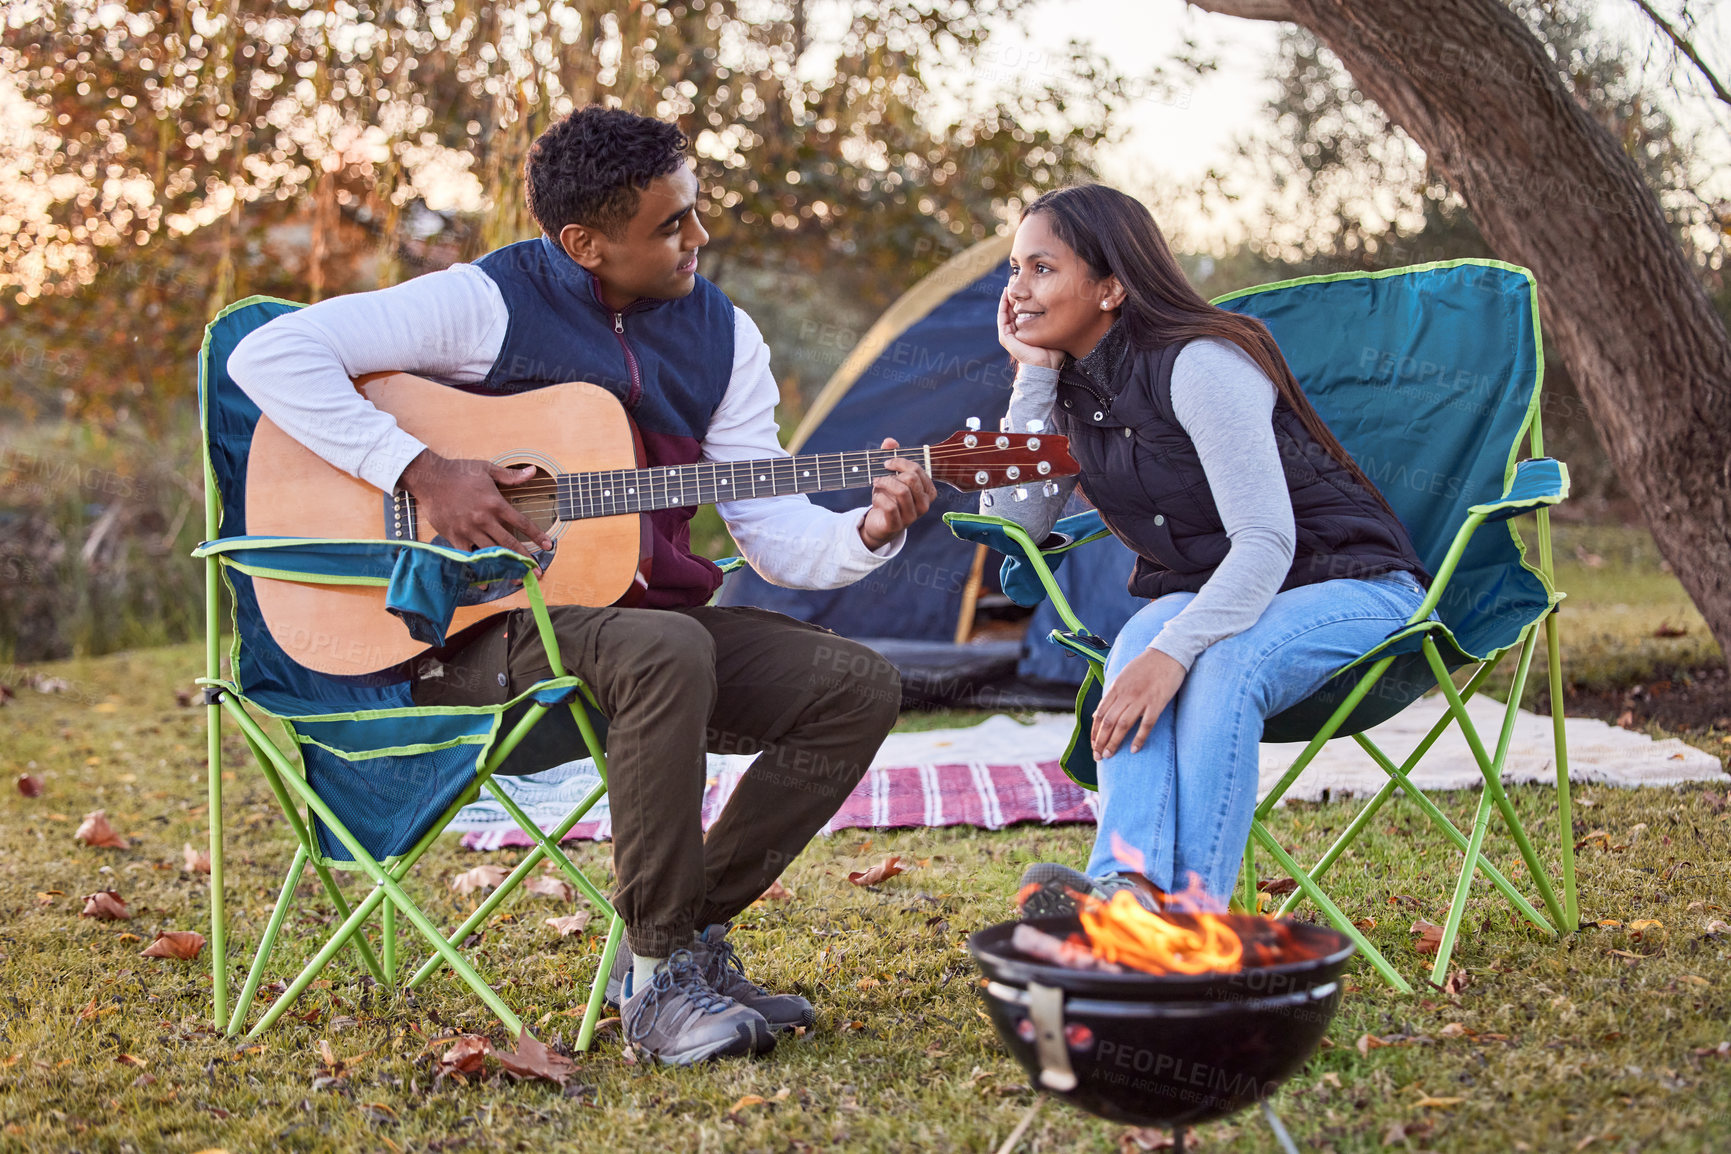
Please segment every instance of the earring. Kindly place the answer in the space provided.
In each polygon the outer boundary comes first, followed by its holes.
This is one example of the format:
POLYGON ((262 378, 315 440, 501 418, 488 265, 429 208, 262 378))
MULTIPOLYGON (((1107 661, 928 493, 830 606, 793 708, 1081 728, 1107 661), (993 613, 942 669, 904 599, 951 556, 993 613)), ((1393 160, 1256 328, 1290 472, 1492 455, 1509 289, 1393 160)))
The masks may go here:
POLYGON ((1103 301, 1100 306, 1103 311, 1109 311, 1110 307, 1109 303, 1103 301))

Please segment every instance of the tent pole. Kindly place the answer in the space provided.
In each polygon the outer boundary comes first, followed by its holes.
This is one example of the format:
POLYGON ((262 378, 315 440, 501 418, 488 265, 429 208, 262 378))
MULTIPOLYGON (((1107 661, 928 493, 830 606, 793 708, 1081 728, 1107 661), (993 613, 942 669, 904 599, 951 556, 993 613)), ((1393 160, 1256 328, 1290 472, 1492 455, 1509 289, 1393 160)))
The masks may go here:
POLYGON ((985 544, 977 544, 967 580, 962 593, 962 600, 953 642, 957 645, 967 644, 972 634, 976 609, 982 583, 984 566, 988 550, 985 544))

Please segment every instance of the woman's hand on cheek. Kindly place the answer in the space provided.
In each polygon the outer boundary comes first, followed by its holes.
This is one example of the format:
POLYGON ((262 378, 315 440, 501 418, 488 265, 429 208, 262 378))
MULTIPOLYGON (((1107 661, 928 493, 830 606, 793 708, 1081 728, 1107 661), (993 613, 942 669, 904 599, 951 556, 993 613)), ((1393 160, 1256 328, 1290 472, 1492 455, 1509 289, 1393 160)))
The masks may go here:
POLYGON ((1003 348, 1020 364, 1060 369, 1065 362, 1066 354, 1060 350, 1049 349, 1027 343, 1016 335, 1014 318, 1015 310, 1006 287, 1001 295, 998 316, 998 337, 1003 348))
POLYGON ((1113 681, 1095 712, 1090 737, 1091 749, 1097 762, 1117 752, 1125 736, 1135 730, 1130 752, 1140 751, 1158 719, 1183 683, 1187 671, 1178 661, 1157 649, 1148 649, 1126 665, 1113 681))

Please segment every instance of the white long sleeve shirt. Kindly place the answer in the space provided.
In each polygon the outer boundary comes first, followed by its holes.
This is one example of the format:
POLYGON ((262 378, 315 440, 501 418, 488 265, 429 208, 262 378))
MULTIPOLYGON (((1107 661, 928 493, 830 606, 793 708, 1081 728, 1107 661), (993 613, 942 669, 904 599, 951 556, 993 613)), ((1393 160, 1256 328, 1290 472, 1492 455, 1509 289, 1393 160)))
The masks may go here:
MULTIPOLYGON (((276 424, 327 462, 387 492, 393 489, 406 466, 427 447, 354 389, 351 379, 368 373, 397 370, 459 386, 484 381, 502 350, 509 314, 497 284, 479 268, 461 263, 381 290, 339 297, 281 316, 242 339, 227 364, 232 378, 276 424)), ((905 533, 872 552, 858 534, 865 510, 837 513, 814 505, 802 494, 719 503, 717 508, 745 559, 770 583, 796 588, 833 589, 859 580, 901 551, 905 533)), ((770 352, 750 317, 737 307, 731 380, 700 447, 704 460, 721 461, 786 457, 773 415, 780 393, 770 369, 770 352)))

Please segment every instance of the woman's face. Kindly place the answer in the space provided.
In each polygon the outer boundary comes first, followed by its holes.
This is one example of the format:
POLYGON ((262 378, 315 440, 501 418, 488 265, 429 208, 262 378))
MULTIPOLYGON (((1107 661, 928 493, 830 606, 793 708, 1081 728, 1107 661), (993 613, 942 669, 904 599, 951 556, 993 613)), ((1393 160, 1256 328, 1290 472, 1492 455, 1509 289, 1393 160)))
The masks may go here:
POLYGON ((1115 277, 1096 277, 1087 264, 1051 230, 1048 212, 1037 212, 1025 218, 1017 229, 1010 258, 1011 270, 1007 291, 1011 306, 1014 337, 1032 346, 1063 351, 1074 357, 1086 356, 1115 320, 1124 295, 1115 277))

